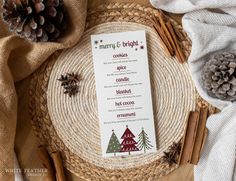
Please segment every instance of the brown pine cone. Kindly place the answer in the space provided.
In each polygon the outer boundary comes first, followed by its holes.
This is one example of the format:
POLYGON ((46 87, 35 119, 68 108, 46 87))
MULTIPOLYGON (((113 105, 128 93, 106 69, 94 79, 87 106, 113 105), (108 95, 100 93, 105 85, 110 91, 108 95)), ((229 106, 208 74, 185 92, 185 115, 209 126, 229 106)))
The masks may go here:
POLYGON ((61 34, 65 30, 66 26, 64 14, 63 4, 61 0, 4 0, 3 5, 3 20, 9 24, 10 31, 14 32, 21 37, 36 42, 40 41, 44 42, 51 41, 55 41, 61 34))
POLYGON ((210 96, 221 99, 221 100, 234 101, 236 100, 236 55, 232 53, 225 52, 216 55, 206 63, 203 69, 202 76, 202 83, 204 88, 210 96))

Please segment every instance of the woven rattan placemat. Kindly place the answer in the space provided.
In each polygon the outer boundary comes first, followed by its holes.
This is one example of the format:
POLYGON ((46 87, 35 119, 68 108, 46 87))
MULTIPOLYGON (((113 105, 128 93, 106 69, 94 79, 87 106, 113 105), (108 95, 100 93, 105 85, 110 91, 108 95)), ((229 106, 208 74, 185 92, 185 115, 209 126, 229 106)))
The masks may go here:
MULTIPOLYGON (((79 44, 73 48, 53 55, 50 61, 43 64, 37 72, 33 74, 30 90, 30 111, 34 131, 39 139, 40 144, 46 145, 49 151, 57 150, 61 151, 65 167, 80 177, 89 180, 154 180, 162 176, 167 174, 178 167, 177 165, 170 166, 162 161, 163 151, 166 151, 173 142, 178 142, 183 135, 185 123, 189 111, 194 109, 200 105, 197 104, 207 104, 198 97, 188 70, 187 64, 179 64, 175 58, 168 58, 163 50, 160 39, 152 28, 151 18, 157 14, 157 10, 136 4, 113 3, 98 7, 94 10, 89 10, 87 21, 86 31, 79 44), (153 99, 156 135, 157 134, 158 149, 157 153, 144 155, 125 157, 118 157, 106 159, 101 157, 98 117, 97 116, 96 95, 90 41, 90 35, 102 33, 138 30, 139 29, 145 29, 147 33, 147 39, 151 80, 153 99), (58 80, 60 75, 69 72, 76 72, 82 74, 82 79, 78 96, 73 97, 65 96, 58 80)), ((186 55, 190 52, 191 44, 187 36, 183 31, 181 26, 171 19, 169 19, 176 30, 178 37, 181 41, 181 45, 186 55)))

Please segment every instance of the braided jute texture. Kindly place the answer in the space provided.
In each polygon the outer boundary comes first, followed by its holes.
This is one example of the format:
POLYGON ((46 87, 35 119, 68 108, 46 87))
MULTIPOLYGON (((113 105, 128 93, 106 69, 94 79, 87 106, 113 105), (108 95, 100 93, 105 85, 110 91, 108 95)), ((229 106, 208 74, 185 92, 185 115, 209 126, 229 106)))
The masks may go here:
MULTIPOLYGON (((150 18, 156 14, 157 10, 136 4, 114 3, 98 7, 94 10, 90 10, 87 20, 87 30, 78 45, 73 48, 54 55, 51 60, 43 64, 39 70, 32 77, 30 92, 30 111, 34 131, 42 145, 46 145, 49 151, 59 150, 62 154, 64 164, 66 168, 77 175, 81 178, 94 181, 99 180, 103 181, 114 180, 147 181, 155 180, 169 173, 178 167, 177 165, 169 166, 161 161, 164 152, 174 141, 178 142, 183 135, 185 124, 189 111, 194 109, 202 102, 197 94, 189 74, 187 64, 180 65, 175 58, 168 58, 163 49, 160 39, 152 28, 150 18), (141 30, 145 29, 147 33, 148 52, 152 91, 156 134, 158 148, 157 153, 125 157, 103 158, 101 156, 99 124, 97 110, 96 94, 90 40, 90 35, 94 34, 126 31, 141 30), (68 95, 63 94, 63 90, 58 79, 62 73, 73 72, 81 74, 80 90, 78 94, 70 99, 68 95)), ((175 29, 187 56, 190 53, 191 43, 182 29, 177 23, 170 19, 175 29)))

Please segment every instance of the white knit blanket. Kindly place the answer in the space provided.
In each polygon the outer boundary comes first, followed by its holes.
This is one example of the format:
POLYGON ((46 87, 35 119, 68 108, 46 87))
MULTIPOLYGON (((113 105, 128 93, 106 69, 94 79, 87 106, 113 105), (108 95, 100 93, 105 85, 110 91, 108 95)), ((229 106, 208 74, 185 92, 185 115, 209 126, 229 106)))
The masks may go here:
POLYGON ((192 50, 188 62, 191 75, 193 80, 200 95, 206 100, 217 108, 221 109, 220 113, 210 116, 207 121, 207 127, 209 130, 209 134, 207 138, 205 146, 201 155, 200 161, 196 167, 194 176, 196 181, 229 181, 236 180, 236 102, 234 103, 223 101, 209 97, 202 87, 201 82, 201 72, 202 68, 206 62, 216 51, 229 51, 236 54, 236 0, 150 0, 153 6, 173 13, 186 13, 182 20, 184 30, 187 32, 192 42, 192 50), (213 10, 213 8, 217 8, 219 10, 213 10))

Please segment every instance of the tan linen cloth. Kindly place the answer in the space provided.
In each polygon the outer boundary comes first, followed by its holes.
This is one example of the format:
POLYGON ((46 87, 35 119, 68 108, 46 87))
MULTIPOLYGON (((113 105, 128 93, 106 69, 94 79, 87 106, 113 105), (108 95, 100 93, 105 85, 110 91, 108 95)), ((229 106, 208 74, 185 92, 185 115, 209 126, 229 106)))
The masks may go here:
MULTIPOLYGON (((17 116, 17 97, 15 89, 14 82, 21 80, 31 74, 35 70, 51 55, 57 50, 72 47, 78 42, 84 30, 87 8, 87 0, 63 0, 68 13, 69 21, 68 29, 64 36, 56 43, 31 43, 14 35, 9 32, 7 24, 3 22, 2 18, 0 18, 0 180, 3 181, 14 180, 14 174, 5 173, 10 169, 13 168, 14 148, 14 141, 17 116)), ((2 1, 0 1, 0 7, 1 5, 0 13, 2 13, 2 1)))

